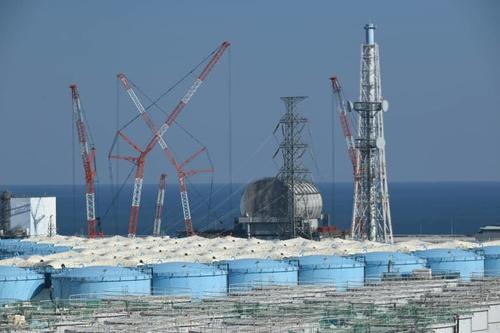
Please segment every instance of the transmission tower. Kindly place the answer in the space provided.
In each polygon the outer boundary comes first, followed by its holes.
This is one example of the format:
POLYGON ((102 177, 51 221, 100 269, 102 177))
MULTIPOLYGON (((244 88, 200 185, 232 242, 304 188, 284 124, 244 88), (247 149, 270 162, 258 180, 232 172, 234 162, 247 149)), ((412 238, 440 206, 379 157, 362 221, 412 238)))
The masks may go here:
POLYGON ((287 216, 291 230, 291 236, 295 238, 300 231, 300 227, 295 216, 295 187, 297 181, 303 181, 308 179, 310 174, 309 170, 305 168, 303 163, 302 158, 305 153, 308 146, 302 140, 302 133, 305 128, 307 123, 307 119, 298 114, 297 105, 308 97, 302 96, 295 96, 293 97, 281 97, 286 107, 286 113, 280 120, 274 132, 275 132, 281 127, 282 140, 278 149, 273 157, 281 150, 283 160, 283 164, 277 177, 285 183, 288 187, 287 196, 287 216))
POLYGON ((388 108, 388 103, 382 97, 379 58, 379 48, 374 39, 375 25, 365 24, 366 41, 361 48, 361 62, 360 101, 353 103, 353 108, 358 114, 358 135, 355 141, 355 147, 358 153, 358 169, 356 173, 357 181, 355 182, 353 216, 351 234, 354 239, 368 239, 374 241, 389 243, 393 242, 392 224, 391 219, 387 181, 383 114, 388 108))

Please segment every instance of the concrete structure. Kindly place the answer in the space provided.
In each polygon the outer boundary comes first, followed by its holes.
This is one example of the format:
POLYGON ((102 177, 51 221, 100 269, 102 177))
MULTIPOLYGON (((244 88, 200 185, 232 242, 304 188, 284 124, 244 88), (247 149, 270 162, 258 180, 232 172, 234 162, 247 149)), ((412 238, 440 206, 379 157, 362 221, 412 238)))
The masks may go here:
POLYGON ((489 226, 481 227, 479 231, 476 235, 476 239, 479 241, 486 242, 484 241, 500 240, 500 225, 493 225, 489 226))
POLYGON ((364 279, 364 263, 348 258, 337 256, 326 256, 315 255, 293 258, 298 261, 299 268, 298 277, 298 283, 301 285, 331 285, 340 291, 345 290, 350 287, 359 287, 363 285, 364 279))
POLYGON ((152 276, 152 295, 182 295, 194 298, 201 298, 211 296, 225 296, 227 293, 227 271, 222 270, 213 265, 183 262, 168 263, 153 265, 151 266, 152 276))
POLYGON ((228 277, 228 283, 229 291, 240 290, 250 290, 257 287, 277 285, 282 286, 297 285, 298 281, 298 267, 291 263, 284 261, 280 261, 264 259, 239 259, 226 261, 220 264, 227 265, 228 277))
POLYGON ((433 275, 456 276, 463 280, 467 281, 474 277, 482 277, 484 274, 484 257, 471 251, 466 251, 458 249, 428 249, 430 250, 416 251, 414 254, 419 257, 425 259, 427 263, 427 267, 431 268, 433 275))
POLYGON ((151 276, 148 274, 139 270, 120 267, 104 266, 95 266, 93 267, 88 267, 65 269, 58 273, 52 274, 52 279, 53 297, 60 299, 68 299, 71 297, 96 298, 112 295, 149 295, 151 292, 151 276))
POLYGON ((29 269, 20 268, 8 266, 0 266, 0 304, 8 302, 19 301, 28 301, 40 290, 41 290, 45 282, 44 275, 29 269))
POLYGON ((38 197, 22 198, 10 197, 6 198, 4 194, 2 202, 2 211, 0 215, 2 216, 2 227, 0 232, 6 236, 14 235, 17 236, 51 236, 56 234, 57 227, 56 220, 56 197, 38 197))
POLYGON ((415 270, 419 270, 425 267, 425 260, 424 260, 412 255, 396 252, 370 252, 359 256, 365 263, 365 281, 378 281, 387 278, 410 277, 415 270))

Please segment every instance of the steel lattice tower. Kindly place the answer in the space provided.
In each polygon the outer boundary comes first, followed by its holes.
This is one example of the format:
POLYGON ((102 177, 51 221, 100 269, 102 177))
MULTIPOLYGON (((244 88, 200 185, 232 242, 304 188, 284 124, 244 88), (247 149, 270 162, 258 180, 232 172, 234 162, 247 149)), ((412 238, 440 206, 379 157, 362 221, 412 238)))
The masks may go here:
POLYGON ((383 113, 388 109, 388 103, 382 97, 379 58, 379 49, 374 40, 375 25, 368 24, 364 27, 366 32, 366 43, 361 46, 361 54, 360 101, 353 104, 353 108, 358 114, 358 136, 355 143, 357 153, 358 165, 355 182, 353 216, 351 232, 352 237, 356 239, 368 239, 374 241, 393 243, 393 237, 387 181, 383 113))
POLYGON ((310 173, 303 163, 302 158, 306 151, 308 145, 302 141, 302 133, 307 123, 307 119, 301 116, 297 110, 297 105, 308 97, 302 96, 295 96, 291 97, 281 97, 286 107, 286 113, 280 120, 274 132, 281 126, 282 140, 278 149, 273 157, 281 150, 283 160, 283 164, 277 177, 283 181, 289 188, 287 199, 287 216, 291 224, 292 237, 296 237, 300 231, 295 216, 295 201, 294 190, 296 181, 302 181, 308 179, 310 173))

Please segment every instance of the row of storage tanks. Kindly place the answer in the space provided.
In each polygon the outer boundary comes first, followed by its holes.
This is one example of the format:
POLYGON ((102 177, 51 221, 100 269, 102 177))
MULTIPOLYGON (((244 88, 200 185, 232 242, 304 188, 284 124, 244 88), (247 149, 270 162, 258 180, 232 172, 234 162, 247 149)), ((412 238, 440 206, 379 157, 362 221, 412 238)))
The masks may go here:
POLYGON ((72 248, 68 246, 57 246, 53 244, 49 244, 39 243, 27 241, 22 241, 19 239, 2 239, 0 242, 0 259, 3 259, 18 256, 25 256, 38 255, 42 256, 69 251, 72 248))
POLYGON ((474 277, 489 277, 500 276, 500 246, 491 246, 472 251, 453 249, 434 249, 419 251, 409 254, 397 252, 372 252, 348 257, 319 255, 298 257, 285 260, 255 259, 238 259, 208 264, 181 262, 162 263, 136 268, 101 266, 74 268, 55 270, 44 269, 43 271, 9 266, 0 266, 0 299, 4 302, 12 300, 28 300, 45 288, 50 287, 50 297, 64 299, 75 297, 99 297, 105 295, 129 294, 138 295, 150 294, 157 295, 183 295, 196 298, 225 295, 229 292, 245 290, 268 285, 301 285, 312 284, 333 286, 340 291, 350 287, 360 287, 367 281, 378 281, 388 278, 411 277, 415 272, 430 267, 432 274, 460 278, 467 281, 474 277))

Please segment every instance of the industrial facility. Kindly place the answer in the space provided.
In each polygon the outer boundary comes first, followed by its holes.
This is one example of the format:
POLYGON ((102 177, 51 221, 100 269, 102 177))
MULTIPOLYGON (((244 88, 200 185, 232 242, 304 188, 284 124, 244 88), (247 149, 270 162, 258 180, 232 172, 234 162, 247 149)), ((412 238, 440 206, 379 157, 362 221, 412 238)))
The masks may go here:
POLYGON ((133 183, 127 236, 105 235, 97 206, 96 148, 90 134, 77 84, 70 85, 74 123, 78 137, 85 181, 85 197, 87 237, 56 235, 56 199, 52 197, 17 198, 4 191, 0 198, 1 235, 0 244, 0 329, 4 331, 83 332, 359 332, 380 332, 489 333, 500 332, 500 241, 491 239, 447 238, 424 240, 420 238, 394 239, 392 226, 385 156, 384 115, 389 105, 382 95, 378 45, 375 41, 375 24, 365 25, 365 41, 361 47, 360 99, 353 103, 346 99, 337 77, 330 78, 336 105, 353 170, 353 208, 350 238, 313 237, 328 218, 323 214, 323 199, 303 159, 308 147, 302 135, 308 122, 299 110, 306 96, 281 97, 286 109, 274 131, 281 138, 273 158, 280 155, 282 162, 277 175, 261 178, 247 184, 240 201, 240 214, 235 223, 233 236, 206 238, 198 236, 192 222, 187 179, 199 173, 212 173, 214 168, 190 169, 189 164, 209 148, 203 146, 182 160, 177 157, 164 136, 231 44, 224 41, 189 73, 197 77, 162 123, 156 125, 136 92, 137 87, 124 73, 117 74, 117 79, 137 110, 136 118, 144 122, 151 137, 143 148, 125 132, 129 123, 117 131, 108 156, 109 160, 120 160, 132 164, 133 183), (179 188, 185 238, 164 236, 162 222, 167 174, 160 174, 153 221, 141 221, 140 216, 142 190, 149 154, 157 145, 175 170, 179 188), (140 237, 138 226, 142 223, 152 223, 152 235, 140 237), (115 147, 122 140, 136 155, 125 155, 115 147))
POLYGON ((311 181, 310 172, 305 166, 302 159, 308 146, 301 137, 308 120, 300 115, 297 105, 307 97, 301 96, 281 97, 286 107, 286 112, 277 125, 274 132, 281 128, 282 137, 280 145, 273 158, 281 152, 283 162, 278 175, 275 177, 260 179, 247 185, 241 199, 240 207, 241 215, 235 226, 235 233, 244 237, 273 238, 283 239, 299 237, 312 238, 323 218, 322 209, 323 205, 321 193, 311 181))
POLYGON ((5 237, 19 237, 42 236, 51 236, 56 234, 57 227, 56 220, 56 197, 13 197, 9 191, 0 192, 0 236, 5 237))

